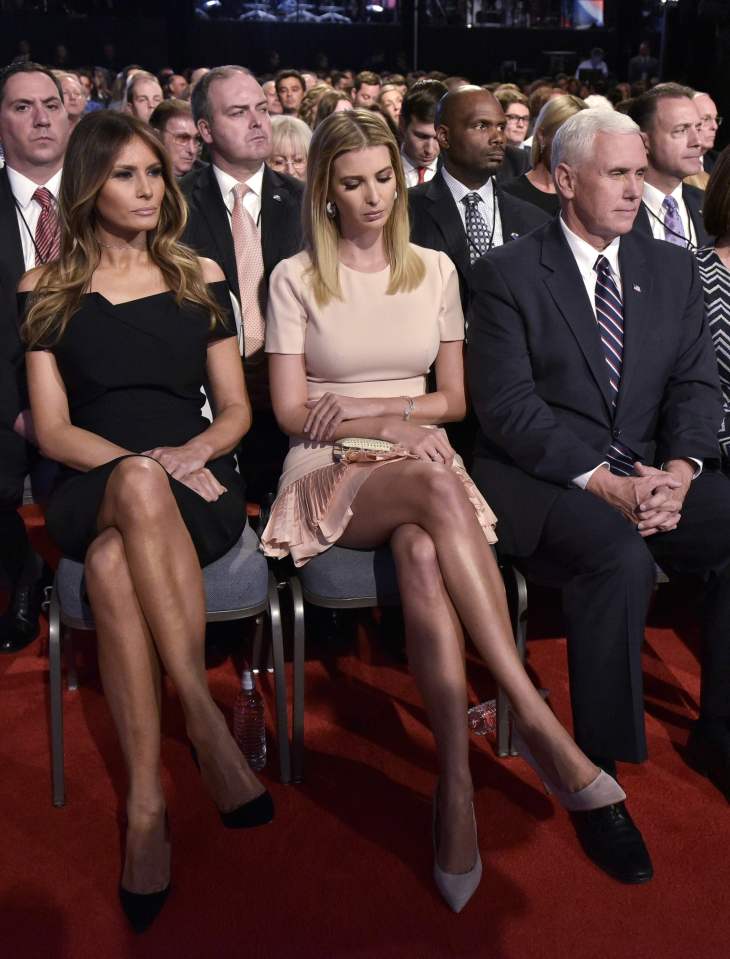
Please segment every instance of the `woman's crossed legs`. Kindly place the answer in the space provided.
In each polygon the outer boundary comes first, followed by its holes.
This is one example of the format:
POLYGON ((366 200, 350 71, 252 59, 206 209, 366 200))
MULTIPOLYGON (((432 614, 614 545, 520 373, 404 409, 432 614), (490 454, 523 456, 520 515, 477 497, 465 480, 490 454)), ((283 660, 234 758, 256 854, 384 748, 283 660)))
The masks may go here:
POLYGON ((87 588, 95 619, 98 639, 100 673, 120 741, 129 776, 126 853, 122 885, 131 892, 146 893, 162 889, 169 880, 169 840, 166 835, 165 804, 160 778, 160 660, 176 688, 183 708, 188 736, 196 749, 204 779, 220 811, 229 811, 265 791, 248 767, 209 691, 204 663, 205 605, 202 575, 197 555, 176 503, 165 470, 151 458, 133 456, 122 459, 110 475, 98 516, 99 534, 87 551, 85 566, 87 588))
POLYGON ((598 775, 598 770, 582 753, 537 692, 518 657, 512 633, 502 580, 495 559, 461 481, 453 469, 439 464, 407 460, 373 471, 352 504, 353 516, 338 545, 369 549, 390 542, 396 564, 405 621, 409 662, 422 695, 435 738, 440 771, 439 788, 440 833, 439 862, 442 869, 454 873, 467 872, 474 865, 475 855, 472 814, 472 785, 468 762, 467 694, 462 623, 494 677, 508 695, 524 738, 551 777, 571 792, 584 787, 598 775))

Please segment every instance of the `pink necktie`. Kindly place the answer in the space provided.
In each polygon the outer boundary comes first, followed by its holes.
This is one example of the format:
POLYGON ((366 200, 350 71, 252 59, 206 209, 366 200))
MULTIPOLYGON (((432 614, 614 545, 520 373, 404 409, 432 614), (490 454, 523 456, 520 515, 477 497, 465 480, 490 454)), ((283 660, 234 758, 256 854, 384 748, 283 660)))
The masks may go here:
POLYGON ((234 201, 232 213, 232 230, 236 260, 244 341, 244 355, 248 357, 260 350, 263 346, 265 333, 263 313, 264 291, 264 266, 260 239, 255 222, 243 204, 243 198, 249 189, 245 183, 239 183, 234 188, 234 201))
POLYGON ((52 261, 58 258, 60 251, 60 229, 53 196, 47 188, 41 186, 33 193, 33 199, 42 207, 35 231, 36 266, 52 261))

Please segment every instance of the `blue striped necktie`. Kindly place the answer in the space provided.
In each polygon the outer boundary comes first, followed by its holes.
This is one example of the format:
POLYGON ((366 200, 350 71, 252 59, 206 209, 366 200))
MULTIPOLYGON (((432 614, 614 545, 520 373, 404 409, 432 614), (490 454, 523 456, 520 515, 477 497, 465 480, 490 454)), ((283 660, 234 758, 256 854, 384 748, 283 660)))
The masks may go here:
MULTIPOLYGON (((624 337, 623 306, 621 294, 613 277, 608 260, 605 256, 599 255, 594 265, 597 276, 595 292, 595 302, 596 314, 604 356, 608 369, 612 406, 615 410, 620 386, 623 359, 624 337)), ((627 476, 633 474, 633 462, 637 459, 626 446, 614 439, 605 454, 612 472, 627 476)))

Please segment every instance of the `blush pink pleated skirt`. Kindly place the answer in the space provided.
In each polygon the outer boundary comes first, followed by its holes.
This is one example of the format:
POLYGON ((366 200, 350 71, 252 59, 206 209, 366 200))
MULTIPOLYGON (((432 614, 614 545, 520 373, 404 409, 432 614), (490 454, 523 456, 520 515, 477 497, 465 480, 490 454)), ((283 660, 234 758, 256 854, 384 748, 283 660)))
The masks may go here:
MULTIPOLYGON (((293 449, 287 458, 277 498, 261 540, 263 552, 268 556, 280 558, 290 554, 297 568, 336 543, 342 535, 353 515, 352 504, 364 482, 371 476, 374 470, 383 469, 408 457, 398 457, 377 462, 358 463, 332 462, 331 445, 328 452, 323 446, 307 451, 310 469, 304 470, 304 449, 293 449), (297 463, 289 465, 293 454, 297 463)), ((452 468, 461 481, 488 542, 493 544, 497 539, 494 529, 497 519, 457 457, 452 468)))

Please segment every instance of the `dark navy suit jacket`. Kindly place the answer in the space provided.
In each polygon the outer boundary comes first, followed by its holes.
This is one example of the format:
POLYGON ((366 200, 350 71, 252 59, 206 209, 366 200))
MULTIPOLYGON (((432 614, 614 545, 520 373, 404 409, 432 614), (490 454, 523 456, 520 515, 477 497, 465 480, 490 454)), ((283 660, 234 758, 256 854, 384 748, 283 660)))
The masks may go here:
POLYGON ((511 556, 527 556, 535 550, 543 524, 558 491, 600 463, 613 438, 620 440, 648 464, 689 457, 704 460, 708 469, 719 461, 717 433, 723 415, 716 357, 704 314, 703 295, 694 256, 682 248, 632 232, 621 239, 619 258, 624 302, 624 358, 617 407, 613 409, 607 370, 594 313, 576 263, 557 218, 522 239, 498 249, 475 264, 467 352, 468 384, 479 427, 472 474, 499 518, 500 547, 511 556))

